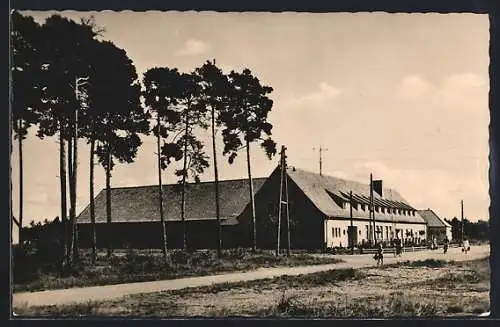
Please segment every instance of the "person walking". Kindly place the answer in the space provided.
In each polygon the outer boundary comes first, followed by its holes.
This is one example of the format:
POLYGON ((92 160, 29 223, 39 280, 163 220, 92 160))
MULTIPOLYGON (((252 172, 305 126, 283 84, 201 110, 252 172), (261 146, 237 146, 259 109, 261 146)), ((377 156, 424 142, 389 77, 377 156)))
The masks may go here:
POLYGON ((448 249, 449 243, 449 241, 447 237, 445 237, 443 247, 443 253, 446 254, 448 249))
POLYGON ((402 246, 401 241, 398 237, 395 241, 395 257, 403 255, 402 254, 402 246))
POLYGON ((470 249, 470 245, 468 240, 466 239, 464 239, 463 243, 463 247, 462 252, 464 252, 464 254, 467 254, 470 249))
POLYGON ((377 261, 377 265, 383 265, 383 247, 381 243, 378 243, 377 247, 377 251, 375 257, 375 258, 377 261))

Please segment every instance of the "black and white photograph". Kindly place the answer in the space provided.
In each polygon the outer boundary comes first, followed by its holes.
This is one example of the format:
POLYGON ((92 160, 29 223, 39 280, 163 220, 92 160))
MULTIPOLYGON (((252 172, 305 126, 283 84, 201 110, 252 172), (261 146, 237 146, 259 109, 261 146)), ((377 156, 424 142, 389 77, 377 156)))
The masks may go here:
POLYGON ((341 13, 173 11, 10 11, 10 54, 12 310, 13 317, 266 318, 344 319, 463 318, 490 317, 490 207, 489 162, 490 22, 487 14, 457 13, 341 13))

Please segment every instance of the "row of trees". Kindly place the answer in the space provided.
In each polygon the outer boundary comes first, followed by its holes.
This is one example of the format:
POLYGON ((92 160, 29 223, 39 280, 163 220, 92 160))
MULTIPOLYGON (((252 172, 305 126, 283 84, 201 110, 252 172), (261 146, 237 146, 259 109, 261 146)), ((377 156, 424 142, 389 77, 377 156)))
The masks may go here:
POLYGON ((489 240, 489 224, 487 221, 479 220, 476 222, 471 222, 466 218, 462 221, 455 217, 453 219, 449 220, 445 218, 445 221, 449 223, 452 227, 451 229, 452 233, 452 237, 454 240, 458 240, 462 239, 462 225, 463 227, 463 236, 470 239, 477 240, 489 240))
MULTIPOLYGON (((115 163, 132 163, 142 142, 140 136, 153 134, 157 140, 158 199, 162 230, 164 259, 168 261, 167 243, 162 190, 162 172, 175 161, 182 163, 182 168, 175 171, 182 186, 181 218, 184 225, 184 248, 188 247, 187 231, 185 227, 185 189, 187 181, 192 177, 196 182, 210 165, 204 142, 198 138, 199 131, 210 129, 212 138, 212 156, 215 179, 215 202, 218 222, 219 254, 221 246, 221 237, 217 158, 220 151, 232 164, 241 149, 246 148, 249 183, 249 192, 252 205, 252 221, 255 226, 250 157, 251 144, 258 141, 270 159, 276 152, 276 143, 270 138, 272 125, 266 120, 274 102, 268 96, 274 89, 262 85, 249 69, 225 74, 216 65, 215 60, 207 62, 192 72, 183 73, 174 68, 156 67, 148 70, 140 81, 133 63, 124 51, 112 43, 100 39, 105 30, 97 26, 92 18, 76 22, 53 14, 41 26, 30 17, 14 12, 12 16, 11 36, 12 44, 12 120, 14 135, 18 142, 20 183, 20 204, 18 220, 13 220, 20 228, 23 223, 23 169, 22 144, 31 126, 37 126, 37 136, 41 138, 57 136, 59 140, 61 207, 61 218, 64 228, 62 249, 67 267, 71 265, 77 253, 76 238, 76 200, 78 161, 78 140, 85 140, 90 146, 89 208, 93 234, 93 260, 96 256, 94 188, 94 173, 95 159, 104 168, 106 175, 106 221, 111 224, 111 178, 115 163), (216 138, 220 132, 224 146, 222 151, 216 149, 216 138), (69 218, 66 192, 69 187, 69 218)), ((252 246, 256 247, 256 237, 254 229, 252 246)), ((108 246, 109 256, 112 249, 108 246)))

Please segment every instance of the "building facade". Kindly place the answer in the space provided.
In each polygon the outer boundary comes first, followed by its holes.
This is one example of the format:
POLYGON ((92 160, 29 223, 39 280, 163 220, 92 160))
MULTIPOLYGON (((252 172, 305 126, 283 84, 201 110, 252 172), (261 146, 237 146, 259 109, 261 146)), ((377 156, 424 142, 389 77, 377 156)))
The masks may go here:
MULTIPOLYGON (((400 239, 406 244, 419 244, 425 241, 427 232, 427 225, 415 208, 410 205, 397 191, 390 189, 382 189, 373 195, 375 226, 375 237, 373 225, 369 212, 370 194, 369 183, 365 184, 310 172, 289 166, 286 172, 286 179, 288 186, 288 194, 291 248, 312 249, 350 246, 349 234, 356 247, 375 243, 375 239, 388 245, 395 239, 400 239), (350 191, 353 195, 352 208, 352 221, 350 214, 350 191)), ((277 167, 255 195, 255 202, 257 226, 257 243, 259 247, 272 248, 277 247, 278 215, 278 207, 280 192, 280 171, 277 167)), ((239 218, 240 239, 249 241, 248 237, 251 230, 250 213, 246 209, 239 218)), ((283 205, 283 213, 281 221, 280 247, 287 247, 288 237, 286 213, 283 205)))

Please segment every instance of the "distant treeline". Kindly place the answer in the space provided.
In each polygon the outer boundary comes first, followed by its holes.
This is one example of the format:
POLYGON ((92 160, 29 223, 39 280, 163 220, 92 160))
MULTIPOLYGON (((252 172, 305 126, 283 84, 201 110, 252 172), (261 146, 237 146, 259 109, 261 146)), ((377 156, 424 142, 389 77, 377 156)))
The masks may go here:
MULTIPOLYGON (((489 240, 489 223, 486 221, 480 220, 476 222, 472 222, 465 218, 464 217, 463 226, 464 237, 473 240, 489 240)), ((450 220, 445 218, 445 221, 449 223, 452 227, 452 237, 457 240, 461 239, 462 227, 462 223, 460 219, 455 217, 450 220)))

